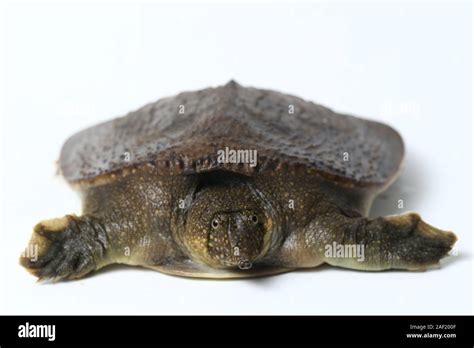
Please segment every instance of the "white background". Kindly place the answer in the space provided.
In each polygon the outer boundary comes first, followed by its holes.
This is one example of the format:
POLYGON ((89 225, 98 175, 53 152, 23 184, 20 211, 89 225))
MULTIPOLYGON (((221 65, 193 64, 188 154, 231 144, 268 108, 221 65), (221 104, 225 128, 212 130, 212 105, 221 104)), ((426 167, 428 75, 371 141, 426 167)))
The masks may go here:
POLYGON ((471 146, 472 12, 470 3, 276 3, 272 4, 251 2, 237 4, 133 3, 5 5, 2 12, 2 125, 2 217, 0 251, 0 313, 15 314, 406 314, 469 314, 473 312, 472 283, 472 151, 471 146), (40 284, 18 265, 18 256, 29 240, 33 225, 43 219, 80 211, 79 197, 55 174, 55 162, 62 144, 68 136, 85 127, 125 113, 157 99, 180 92, 223 84, 232 78, 244 85, 275 89, 321 103, 334 109, 386 122, 398 129, 406 143, 407 156, 402 178, 377 201, 371 216, 416 211, 429 223, 439 228, 453 230, 458 236, 457 255, 445 259, 439 270, 412 273, 399 271, 368 273, 325 267, 259 279, 222 281, 184 279, 137 268, 115 266, 80 281, 40 284), (397 209, 398 198, 405 201, 404 209, 397 209))

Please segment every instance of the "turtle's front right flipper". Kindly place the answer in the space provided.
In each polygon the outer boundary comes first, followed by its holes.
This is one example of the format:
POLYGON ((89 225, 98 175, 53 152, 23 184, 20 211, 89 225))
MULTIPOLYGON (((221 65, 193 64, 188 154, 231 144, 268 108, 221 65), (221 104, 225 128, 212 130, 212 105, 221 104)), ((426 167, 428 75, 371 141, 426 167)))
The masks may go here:
POLYGON ((65 217, 42 221, 35 226, 31 240, 26 250, 20 258, 20 264, 41 280, 49 279, 54 280, 80 278, 91 272, 108 264, 107 259, 108 243, 105 229, 97 219, 87 216, 79 217, 72 215, 66 215, 65 217))

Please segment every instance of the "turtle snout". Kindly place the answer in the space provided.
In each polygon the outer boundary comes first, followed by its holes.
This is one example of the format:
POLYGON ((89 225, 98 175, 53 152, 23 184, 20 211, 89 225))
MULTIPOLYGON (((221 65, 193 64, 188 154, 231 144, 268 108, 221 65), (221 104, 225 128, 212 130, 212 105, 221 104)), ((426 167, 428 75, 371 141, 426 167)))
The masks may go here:
POLYGON ((260 224, 255 214, 251 212, 240 212, 236 213, 232 213, 229 218, 227 233, 232 252, 232 263, 242 269, 250 269, 252 266, 252 260, 258 257, 262 249, 264 236, 264 230, 262 224, 260 224))
POLYGON ((243 270, 251 268, 254 261, 261 254, 264 242, 264 236, 265 232, 263 224, 259 222, 257 215, 251 211, 245 211, 241 212, 232 212, 220 213, 214 216, 214 220, 210 223, 212 227, 210 235, 209 252, 210 256, 217 260, 223 267, 238 267, 243 270))
POLYGON ((251 266, 253 266, 251 262, 247 260, 241 260, 238 265, 239 269, 243 270, 247 270, 251 268, 253 267, 251 266))

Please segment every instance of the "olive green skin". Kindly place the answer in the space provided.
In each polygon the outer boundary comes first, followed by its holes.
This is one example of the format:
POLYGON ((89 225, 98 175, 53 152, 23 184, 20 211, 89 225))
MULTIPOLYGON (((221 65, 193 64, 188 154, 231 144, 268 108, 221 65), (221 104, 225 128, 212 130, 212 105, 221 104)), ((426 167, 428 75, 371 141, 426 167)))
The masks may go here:
MULTIPOLYGON (((147 168, 108 184, 87 188, 81 192, 84 201, 83 217, 71 217, 68 227, 60 232, 66 236, 54 242, 64 246, 56 249, 46 242, 59 233, 48 229, 48 223, 41 223, 37 226, 31 243, 39 244, 41 257, 35 263, 24 257, 21 264, 41 279, 69 279, 78 278, 107 265, 117 263, 143 266, 174 275, 209 278, 231 278, 250 277, 284 272, 299 268, 310 268, 325 263, 343 267, 369 271, 391 269, 419 270, 435 264, 450 250, 456 239, 453 233, 440 231, 422 222, 415 213, 389 219, 379 218, 371 221, 364 217, 374 196, 370 191, 341 189, 321 179, 308 178, 303 175, 278 175, 267 177, 239 177, 272 201, 273 224, 271 245, 262 257, 252 261, 253 265, 251 269, 240 269, 235 266, 224 267, 206 263, 195 253, 191 253, 180 237, 185 229, 194 229, 193 225, 185 226, 184 219, 191 207, 181 208, 182 199, 190 195, 197 187, 200 179, 199 174, 182 177, 156 175, 154 168, 147 168), (364 263, 351 258, 325 258, 324 246, 333 242, 366 244, 364 263)), ((229 193, 235 208, 246 208, 237 195, 232 197, 232 189, 229 193)), ((210 206, 219 212, 223 205, 210 206)), ((207 249, 197 249, 197 252, 207 253, 207 249)), ((205 189, 212 193, 215 187, 205 189)))
MULTIPOLYGON (((189 138, 181 142, 183 153, 170 145, 163 147, 156 135, 148 138, 144 135, 153 132, 140 125, 133 126, 140 139, 150 139, 161 147, 161 152, 149 153, 143 150, 150 142, 140 141, 138 150, 127 148, 135 160, 118 165, 109 145, 120 142, 123 132, 116 136, 103 131, 110 128, 118 132, 128 119, 119 119, 82 132, 68 140, 61 153, 61 168, 65 177, 81 195, 83 206, 82 216, 67 215, 63 218, 42 221, 35 227, 30 244, 38 246, 39 255, 36 261, 23 255, 19 262, 39 279, 75 279, 113 263, 143 266, 174 275, 209 278, 237 278, 274 274, 301 268, 310 268, 326 263, 336 266, 369 271, 392 269, 420 270, 435 265, 449 252, 456 240, 454 233, 439 230, 423 222, 418 215, 413 213, 370 220, 366 217, 374 198, 396 178, 403 155, 403 144, 398 134, 389 127, 373 122, 350 118, 350 128, 344 122, 346 116, 338 115, 334 124, 323 122, 316 124, 319 134, 332 134, 336 139, 353 136, 354 126, 360 128, 357 134, 366 134, 366 143, 358 143, 352 138, 351 156, 357 163, 345 168, 342 162, 333 161, 329 149, 338 148, 332 137, 326 137, 330 143, 317 159, 303 154, 298 158, 299 149, 286 147, 279 158, 274 138, 270 136, 259 144, 247 140, 259 150, 261 162, 256 168, 217 163, 214 149, 237 144, 235 135, 225 137, 211 150, 202 135, 195 135, 196 147, 189 146, 189 138), (351 256, 336 257, 327 255, 326 248, 335 243, 341 245, 364 245, 363 261, 351 256), (88 149, 102 147, 107 156, 100 152, 87 153, 88 149), (88 145, 86 139, 95 137, 102 139, 88 145), (166 152, 173 147, 173 155, 166 152)), ((228 134, 226 129, 238 117, 222 112, 219 117, 209 116, 216 125, 209 132, 218 142, 218 132, 228 134)), ((221 106, 230 101, 229 96, 249 92, 232 82, 216 92, 221 106)), ((323 121, 329 111, 315 108, 315 118, 323 121)), ((240 122, 236 133, 251 135, 253 131, 244 132, 245 126, 240 122)), ((291 101, 302 108, 313 108, 298 99, 291 101)), ((139 119, 150 119, 138 110, 139 119)))

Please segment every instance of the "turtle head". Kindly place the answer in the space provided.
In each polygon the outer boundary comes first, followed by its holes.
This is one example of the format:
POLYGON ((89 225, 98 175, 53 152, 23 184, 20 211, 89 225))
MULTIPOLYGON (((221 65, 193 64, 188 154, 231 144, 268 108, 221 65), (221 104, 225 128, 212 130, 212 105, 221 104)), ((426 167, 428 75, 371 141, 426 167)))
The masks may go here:
POLYGON ((273 223, 262 199, 248 185, 233 185, 211 186, 204 189, 197 194, 189 210, 184 228, 181 234, 181 239, 191 257, 212 267, 218 268, 237 267, 241 269, 250 269, 254 262, 266 255, 270 247, 273 223))

